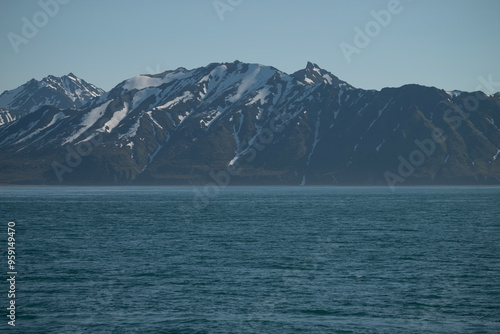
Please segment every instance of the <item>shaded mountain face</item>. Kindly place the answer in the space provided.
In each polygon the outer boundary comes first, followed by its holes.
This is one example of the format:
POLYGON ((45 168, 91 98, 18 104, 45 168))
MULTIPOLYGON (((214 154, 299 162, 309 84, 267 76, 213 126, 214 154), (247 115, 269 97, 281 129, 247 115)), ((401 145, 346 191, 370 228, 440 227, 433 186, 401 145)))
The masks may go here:
MULTIPOLYGON (((63 109, 75 109, 80 108, 85 104, 94 98, 104 94, 103 90, 92 85, 70 73, 61 77, 48 76, 39 81, 33 79, 18 88, 8 91, 3 92, 0 96, 0 108, 8 111, 11 116, 15 119, 26 115, 37 110, 43 106, 48 105, 57 107, 63 109)), ((6 117, 3 124, 8 123, 6 117)))
POLYGON ((309 62, 305 69, 289 75, 273 67, 237 62, 221 64, 217 63, 191 70, 181 68, 155 75, 140 75, 122 82, 110 91, 93 99, 80 110, 44 106, 0 128, 0 182, 22 184, 74 184, 219 185, 337 185, 480 184, 500 184, 500 129, 500 98, 481 93, 447 92, 435 88, 412 85, 378 91, 357 89, 309 62))

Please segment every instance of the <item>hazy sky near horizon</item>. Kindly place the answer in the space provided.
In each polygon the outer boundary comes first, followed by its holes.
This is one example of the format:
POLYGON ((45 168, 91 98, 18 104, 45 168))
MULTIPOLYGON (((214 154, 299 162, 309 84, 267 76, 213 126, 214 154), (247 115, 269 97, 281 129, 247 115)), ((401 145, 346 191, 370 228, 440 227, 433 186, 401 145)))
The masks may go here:
MULTIPOLYGON (((273 66, 287 73, 292 73, 306 66, 307 61, 312 61, 355 87, 367 89, 379 89, 412 83, 452 90, 474 91, 479 88, 481 76, 500 83, 500 19, 500 0, 399 0, 372 0, 368 1, 332 0, 164 0, 122 1, 72 0, 60 5, 56 0, 0 0, 1 62, 0 92, 15 88, 33 78, 40 80, 49 74, 60 76, 70 72, 108 91, 121 81, 138 74, 160 72, 180 67, 195 68, 214 62, 232 62, 236 60, 273 66)), ((500 91, 498 84, 494 91, 500 91)))

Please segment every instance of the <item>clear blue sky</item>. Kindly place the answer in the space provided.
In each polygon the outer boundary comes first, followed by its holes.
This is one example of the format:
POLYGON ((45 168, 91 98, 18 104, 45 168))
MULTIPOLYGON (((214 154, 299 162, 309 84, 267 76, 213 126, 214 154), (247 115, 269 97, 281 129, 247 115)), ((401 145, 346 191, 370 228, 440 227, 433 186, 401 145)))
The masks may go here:
MULTIPOLYGON (((414 83, 451 90, 455 89, 473 91, 480 84, 478 77, 492 75, 493 81, 500 81, 500 0, 400 0, 400 14, 393 14, 389 23, 374 33, 369 45, 363 48, 347 62, 339 45, 344 42, 354 46, 355 26, 365 31, 365 25, 374 19, 369 12, 387 9, 390 0, 351 1, 342 0, 218 0, 223 3, 233 3, 232 10, 224 12, 221 20, 211 0, 106 1, 88 0, 72 0, 60 6, 58 13, 45 22, 39 1, 0 0, 0 67, 1 71, 0 92, 17 87, 32 78, 40 79, 50 74, 60 76, 71 72, 107 91, 124 79, 143 73, 162 71, 179 67, 194 68, 214 62, 231 62, 236 60, 273 66, 288 73, 304 68, 309 60, 355 86, 367 89, 376 89, 414 83), (22 37, 23 16, 33 23, 34 15, 41 27, 36 36, 26 39, 27 43, 18 45, 19 53, 15 52, 9 39, 9 32, 22 37)), ((40 0, 48 3, 55 0, 40 0)))

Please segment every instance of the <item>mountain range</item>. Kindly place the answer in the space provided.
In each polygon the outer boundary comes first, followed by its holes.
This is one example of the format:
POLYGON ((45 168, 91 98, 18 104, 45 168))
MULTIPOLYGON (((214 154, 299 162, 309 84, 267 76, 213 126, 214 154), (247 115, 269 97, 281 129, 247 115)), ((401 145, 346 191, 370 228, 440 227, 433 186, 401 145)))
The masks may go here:
POLYGON ((39 81, 33 79, 21 86, 13 90, 6 91, 0 95, 0 110, 3 110, 5 115, 0 122, 0 126, 35 111, 41 107, 47 105, 55 106, 61 109, 76 109, 81 107, 92 99, 103 94, 103 90, 77 77, 72 73, 61 77, 49 76, 39 81))
POLYGON ((0 96, 0 184, 144 185, 381 185, 500 184, 500 94, 488 95, 481 92, 449 92, 436 88, 416 85, 370 90, 356 88, 310 62, 305 68, 290 75, 273 67, 236 61, 232 63, 216 63, 190 70, 183 68, 152 75, 139 75, 124 81, 106 93, 72 74, 59 78, 50 76, 40 81, 33 80, 0 96))

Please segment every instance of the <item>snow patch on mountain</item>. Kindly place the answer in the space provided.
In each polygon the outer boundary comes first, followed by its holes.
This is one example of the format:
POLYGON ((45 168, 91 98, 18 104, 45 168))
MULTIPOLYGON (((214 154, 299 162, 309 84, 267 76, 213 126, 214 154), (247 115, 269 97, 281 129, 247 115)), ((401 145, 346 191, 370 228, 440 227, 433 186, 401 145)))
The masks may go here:
POLYGON ((59 121, 65 118, 65 114, 62 112, 58 112, 60 113, 55 114, 50 122, 45 126, 38 129, 34 131, 30 134, 18 140, 15 144, 18 144, 32 138, 43 131, 51 127, 59 121))
POLYGON ((262 118, 264 109, 260 107, 258 107, 258 112, 256 116, 257 121, 258 120, 261 120, 262 118))
POLYGON ((498 157, 500 154, 500 149, 497 148, 497 152, 496 153, 493 157, 493 161, 495 161, 498 157))
POLYGON ((137 92, 134 96, 132 103, 132 109, 136 109, 139 106, 145 101, 153 96, 155 96, 156 97, 155 102, 157 98, 157 95, 161 93, 161 91, 156 87, 149 87, 151 88, 146 88, 137 92))
POLYGON ((259 90, 255 96, 255 97, 246 104, 247 106, 255 103, 258 102, 262 105, 266 103, 266 97, 271 93, 268 86, 264 88, 259 90))
POLYGON ((153 111, 150 111, 146 112, 146 113, 154 124, 158 127, 158 128, 163 129, 163 128, 153 116, 153 114, 152 116, 153 111))
POLYGON ((215 110, 213 110, 207 113, 207 116, 203 117, 200 121, 200 124, 205 127, 205 131, 206 129, 207 131, 210 126, 222 113, 219 106, 219 108, 215 110))
POLYGON ((239 83, 238 88, 236 94, 226 99, 228 100, 228 101, 233 103, 237 101, 239 99, 254 85, 255 85, 257 76, 260 71, 260 67, 256 67, 254 71, 250 74, 243 77, 240 84, 239 83))
POLYGON ((235 151, 235 155, 232 160, 228 163, 228 166, 233 166, 235 162, 239 159, 241 150, 241 141, 239 138, 239 132, 241 131, 244 119, 244 115, 242 114, 240 109, 240 111, 236 113, 239 113, 239 125, 237 131, 236 129, 236 125, 237 124, 233 123, 233 136, 235 140, 236 147, 235 151))
POLYGON ((139 75, 125 81, 123 85, 123 89, 128 90, 142 90, 146 88, 153 87, 157 87, 175 80, 181 80, 189 77, 193 75, 194 71, 188 71, 185 69, 181 68, 174 71, 168 71, 163 73, 163 76, 159 75, 139 75))
POLYGON ((324 79, 328 82, 327 83, 331 85, 332 83, 333 78, 328 74, 325 74, 321 77, 326 78, 324 79))
POLYGON ((40 121, 40 119, 39 119, 32 122, 30 122, 26 128, 19 132, 14 133, 9 136, 6 137, 0 144, 0 146, 7 142, 12 141, 10 140, 15 140, 18 138, 20 138, 25 134, 32 130, 40 121))
POLYGON ((112 101, 112 99, 99 106, 93 109, 84 116, 80 124, 80 129, 75 132, 69 137, 66 140, 63 144, 71 143, 92 126, 103 116, 108 106, 112 101))
POLYGON ((126 133, 119 135, 119 139, 121 140, 124 139, 128 139, 136 136, 138 130, 141 122, 142 116, 143 115, 140 115, 135 122, 126 133))
POLYGON ((179 114, 178 117, 179 121, 179 125, 183 123, 186 118, 190 115, 192 111, 191 112, 187 111, 183 114, 185 115, 179 114))
POLYGON ((207 81, 208 83, 207 89, 209 93, 210 92, 213 91, 223 79, 227 71, 227 66, 225 65, 221 65, 219 66, 218 66, 214 69, 207 75, 203 77, 200 81, 200 83, 207 81))
POLYGON ((308 83, 309 84, 314 84, 314 81, 310 79, 306 76, 304 78, 304 82, 308 83))
POLYGON ((451 98, 457 97, 463 93, 463 92, 458 90, 454 90, 452 91, 445 91, 447 95, 448 94, 451 98))
POLYGON ((162 105, 157 107, 157 109, 161 110, 165 109, 169 109, 178 104, 182 102, 183 103, 184 103, 192 99, 194 99, 194 95, 190 92, 189 91, 185 91, 182 96, 177 97, 169 101, 162 105))
POLYGON ((381 117, 383 113, 392 101, 393 99, 391 98, 383 108, 379 110, 378 115, 371 123, 365 132, 365 133, 369 131, 376 121, 381 117))
POLYGON ((238 73, 235 77, 236 81, 240 81, 239 82, 236 94, 227 98, 228 101, 234 103, 242 97, 258 88, 262 86, 277 72, 269 67, 267 67, 255 64, 251 64, 253 65, 249 65, 249 70, 244 73, 238 73))
POLYGON ((321 109, 318 113, 317 119, 315 124, 315 128, 314 141, 311 148, 310 152, 308 156, 306 166, 308 167, 310 163, 310 161, 316 147, 316 146, 320 140, 319 137, 319 131, 320 121, 321 109))
POLYGON ((119 125, 120 122, 127 116, 129 109, 129 104, 125 102, 124 106, 121 110, 115 111, 111 119, 107 122, 104 125, 101 129, 102 132, 106 132, 111 133, 114 128, 119 125))
POLYGON ((379 144, 376 148, 377 153, 378 153, 383 144, 386 142, 386 139, 383 139, 382 143, 379 144))

